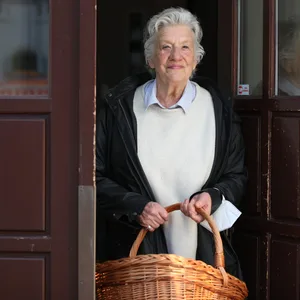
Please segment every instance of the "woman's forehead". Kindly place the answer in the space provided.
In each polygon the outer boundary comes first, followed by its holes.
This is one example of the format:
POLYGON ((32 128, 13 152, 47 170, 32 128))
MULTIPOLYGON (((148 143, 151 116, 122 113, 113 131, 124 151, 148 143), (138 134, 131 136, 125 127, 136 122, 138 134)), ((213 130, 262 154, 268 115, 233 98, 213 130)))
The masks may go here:
POLYGON ((193 32, 190 27, 189 27, 185 25, 169 25, 171 26, 166 26, 160 29, 157 36, 160 41, 164 40, 169 41, 179 40, 183 42, 188 42, 193 41, 194 37, 195 37, 193 32))

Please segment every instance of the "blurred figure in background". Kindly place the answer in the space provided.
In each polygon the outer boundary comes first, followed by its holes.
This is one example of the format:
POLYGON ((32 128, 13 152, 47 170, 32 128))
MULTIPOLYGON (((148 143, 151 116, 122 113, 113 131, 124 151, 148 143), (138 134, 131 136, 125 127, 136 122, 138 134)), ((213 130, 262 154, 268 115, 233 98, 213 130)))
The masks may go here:
POLYGON ((287 21, 279 21, 278 26, 278 90, 278 95, 285 96, 295 96, 300 95, 300 18, 292 18, 287 21))

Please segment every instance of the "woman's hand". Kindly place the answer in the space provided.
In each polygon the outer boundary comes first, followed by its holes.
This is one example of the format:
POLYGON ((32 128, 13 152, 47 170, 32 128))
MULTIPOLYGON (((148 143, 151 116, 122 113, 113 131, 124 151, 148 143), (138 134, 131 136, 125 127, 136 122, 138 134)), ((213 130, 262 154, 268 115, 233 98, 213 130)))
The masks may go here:
POLYGON ((207 192, 203 192, 194 196, 191 200, 191 202, 189 199, 185 199, 183 203, 181 203, 181 210, 183 214, 189 217, 198 223, 202 222, 204 219, 198 212, 197 214, 196 208, 202 208, 209 216, 211 213, 212 201, 210 196, 207 192))
POLYGON ((142 226, 148 229, 148 230, 152 232, 156 229, 161 225, 165 223, 168 219, 168 212, 159 204, 155 202, 149 202, 145 207, 141 215, 138 216, 138 220, 141 225, 142 226))

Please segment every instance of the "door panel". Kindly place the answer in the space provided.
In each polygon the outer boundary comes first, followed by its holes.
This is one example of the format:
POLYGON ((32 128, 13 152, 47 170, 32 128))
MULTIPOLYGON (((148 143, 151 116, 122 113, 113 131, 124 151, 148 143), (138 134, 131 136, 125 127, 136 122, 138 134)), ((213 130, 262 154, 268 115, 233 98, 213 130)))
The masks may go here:
POLYGON ((260 156, 261 144, 261 119, 259 115, 255 114, 249 114, 239 113, 243 121, 243 134, 245 142, 246 154, 246 164, 248 169, 249 177, 247 193, 243 202, 242 203, 242 207, 245 212, 246 210, 248 215, 257 216, 261 215, 261 200, 260 177, 260 168, 261 160, 260 156))
POLYGON ((38 299, 42 300, 46 299, 45 296, 45 257, 43 256, 26 257, 4 256, 0 255, 0 265, 1 271, 0 275, 1 285, 1 294, 7 297, 3 299, 23 299, 25 294, 27 299, 38 299), (19 280, 16 278, 16 274, 23 279, 19 280), (30 269, 30 277, 28 273, 30 269), (17 288, 15 285, 17 282, 17 288))
POLYGON ((0 140, 5 141, 0 148, 0 164, 5 171, 6 169, 5 177, 1 185, 1 194, 6 204, 0 211, 0 229, 10 231, 44 231, 46 227, 45 208, 46 198, 45 189, 47 176, 46 171, 45 146, 46 138, 46 118, 42 116, 37 117, 28 115, 24 116, 9 115, 0 117, 0 140), (31 176, 27 176, 30 169, 31 176), (26 201, 24 201, 24 195, 26 195, 26 201), (20 156, 20 149, 22 154, 20 156))
POLYGON ((270 268, 270 299, 299 299, 299 244, 292 241, 281 240, 283 238, 274 237, 271 242, 271 248, 270 259, 271 263, 270 268), (280 257, 283 259, 278 259, 280 257))
POLYGON ((5 1, 0 2, 2 8, 10 18, 10 26, 3 22, 4 15, 0 15, 0 39, 6 38, 10 46, 3 55, 4 47, 0 50, 6 70, 0 73, 0 137, 1 141, 0 154, 0 188, 1 192, 0 211, 0 283, 1 299, 14 300, 23 298, 37 300, 77 299, 77 205, 78 167, 78 80, 79 76, 78 65, 78 50, 79 46, 78 21, 79 4, 71 0, 53 1, 48 6, 48 1, 5 1), (49 31, 41 31, 44 25, 49 31), (19 49, 15 45, 24 45, 19 49))
POLYGON ((234 234, 234 238, 233 243, 234 248, 239 254, 242 253, 247 249, 251 249, 251 252, 248 252, 244 255, 240 255, 240 260, 243 270, 244 279, 251 294, 250 296, 254 299, 261 299, 259 289, 260 291, 260 278, 261 274, 260 269, 260 262, 261 258, 260 251, 260 246, 262 242, 261 238, 258 234, 249 232, 239 232, 234 234), (257 280, 253 280, 254 277, 257 280))
POLYGON ((300 116, 296 113, 291 114, 283 113, 273 113, 272 124, 272 137, 271 141, 272 145, 271 181, 272 182, 271 189, 272 200, 271 207, 271 215, 273 220, 298 221, 300 216, 299 207, 299 152, 300 116))

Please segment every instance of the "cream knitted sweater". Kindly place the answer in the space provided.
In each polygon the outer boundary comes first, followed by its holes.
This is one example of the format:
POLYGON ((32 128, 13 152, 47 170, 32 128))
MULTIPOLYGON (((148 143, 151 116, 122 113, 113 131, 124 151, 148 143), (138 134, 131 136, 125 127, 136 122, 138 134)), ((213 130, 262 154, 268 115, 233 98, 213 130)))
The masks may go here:
MULTIPOLYGON (((154 104, 145 111, 144 98, 144 85, 137 88, 134 97, 134 111, 137 121, 137 134, 138 156, 153 192, 157 202, 164 207, 182 201, 195 192, 200 190, 207 180, 211 172, 215 153, 215 119, 212 99, 208 91, 196 85, 197 92, 194 100, 186 113, 181 108, 171 109, 164 109, 154 104)), ((164 224, 164 231, 169 252, 183 257, 195 259, 197 246, 197 224, 180 212, 173 212, 169 217, 168 222, 164 224)))

